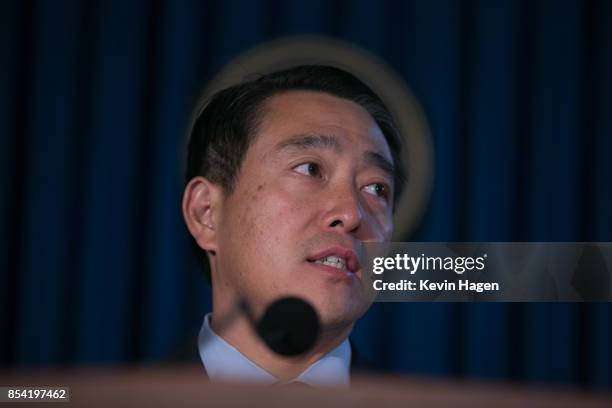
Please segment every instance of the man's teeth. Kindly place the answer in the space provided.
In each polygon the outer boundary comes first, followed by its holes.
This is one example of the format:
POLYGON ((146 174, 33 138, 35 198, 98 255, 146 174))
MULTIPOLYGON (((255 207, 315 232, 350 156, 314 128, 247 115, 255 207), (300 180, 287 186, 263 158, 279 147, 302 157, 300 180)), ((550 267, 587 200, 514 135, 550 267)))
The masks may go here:
POLYGON ((334 256, 328 256, 328 257, 315 261, 315 263, 318 263, 326 265, 340 269, 348 269, 346 268, 346 264, 345 259, 334 256))

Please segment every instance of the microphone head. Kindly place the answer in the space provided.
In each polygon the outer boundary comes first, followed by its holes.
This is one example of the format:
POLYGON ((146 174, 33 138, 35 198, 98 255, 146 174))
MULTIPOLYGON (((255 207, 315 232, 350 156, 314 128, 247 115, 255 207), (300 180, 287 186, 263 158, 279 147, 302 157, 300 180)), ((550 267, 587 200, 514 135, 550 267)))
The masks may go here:
POLYGON ((256 330, 259 335, 272 351, 284 356, 297 356, 306 352, 314 345, 318 337, 320 328, 319 319, 315 309, 308 303, 300 298, 292 297, 286 297, 273 302, 267 309, 257 325, 256 330))

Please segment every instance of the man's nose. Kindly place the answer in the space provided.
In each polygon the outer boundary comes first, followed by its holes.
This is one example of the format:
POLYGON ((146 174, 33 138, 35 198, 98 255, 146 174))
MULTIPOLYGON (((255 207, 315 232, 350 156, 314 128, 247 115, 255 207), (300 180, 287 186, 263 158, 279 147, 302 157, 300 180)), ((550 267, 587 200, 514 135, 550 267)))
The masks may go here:
POLYGON ((364 210, 359 193, 353 188, 346 187, 341 189, 335 189, 329 196, 329 205, 328 210, 324 217, 324 225, 328 228, 345 232, 355 232, 361 225, 364 218, 364 210))

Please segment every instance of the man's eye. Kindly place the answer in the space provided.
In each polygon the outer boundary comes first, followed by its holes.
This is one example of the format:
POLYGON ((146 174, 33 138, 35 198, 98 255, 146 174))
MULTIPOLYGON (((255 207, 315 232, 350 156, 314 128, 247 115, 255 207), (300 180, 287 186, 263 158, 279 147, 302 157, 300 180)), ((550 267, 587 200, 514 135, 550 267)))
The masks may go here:
POLYGON ((320 168, 318 164, 308 162, 310 163, 305 163, 297 166, 293 168, 298 173, 313 177, 319 177, 321 174, 320 168))
POLYGON ((387 198, 389 197, 389 189, 384 184, 378 183, 374 183, 368 185, 364 187, 365 191, 369 193, 380 197, 387 198))

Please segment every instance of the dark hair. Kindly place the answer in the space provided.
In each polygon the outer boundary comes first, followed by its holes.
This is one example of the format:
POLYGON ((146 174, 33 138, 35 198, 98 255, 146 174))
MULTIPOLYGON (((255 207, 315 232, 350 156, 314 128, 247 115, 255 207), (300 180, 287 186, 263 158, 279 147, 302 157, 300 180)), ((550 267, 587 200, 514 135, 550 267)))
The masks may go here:
MULTIPOLYGON (((362 106, 373 118, 383 133, 391 152, 394 165, 394 203, 402 193, 405 176, 400 159, 401 145, 400 135, 390 112, 380 98, 365 84, 350 73, 335 67, 319 65, 304 65, 260 76, 222 90, 213 95, 205 107, 195 119, 190 134, 187 148, 186 183, 196 176, 203 176, 222 187, 227 194, 232 194, 243 159, 256 134, 263 115, 264 102, 269 98, 284 92, 304 90, 321 92, 352 101, 362 106)), ((194 241, 199 257, 204 260, 203 252, 194 241)), ((205 268, 207 277, 210 281, 210 272, 205 268)))

